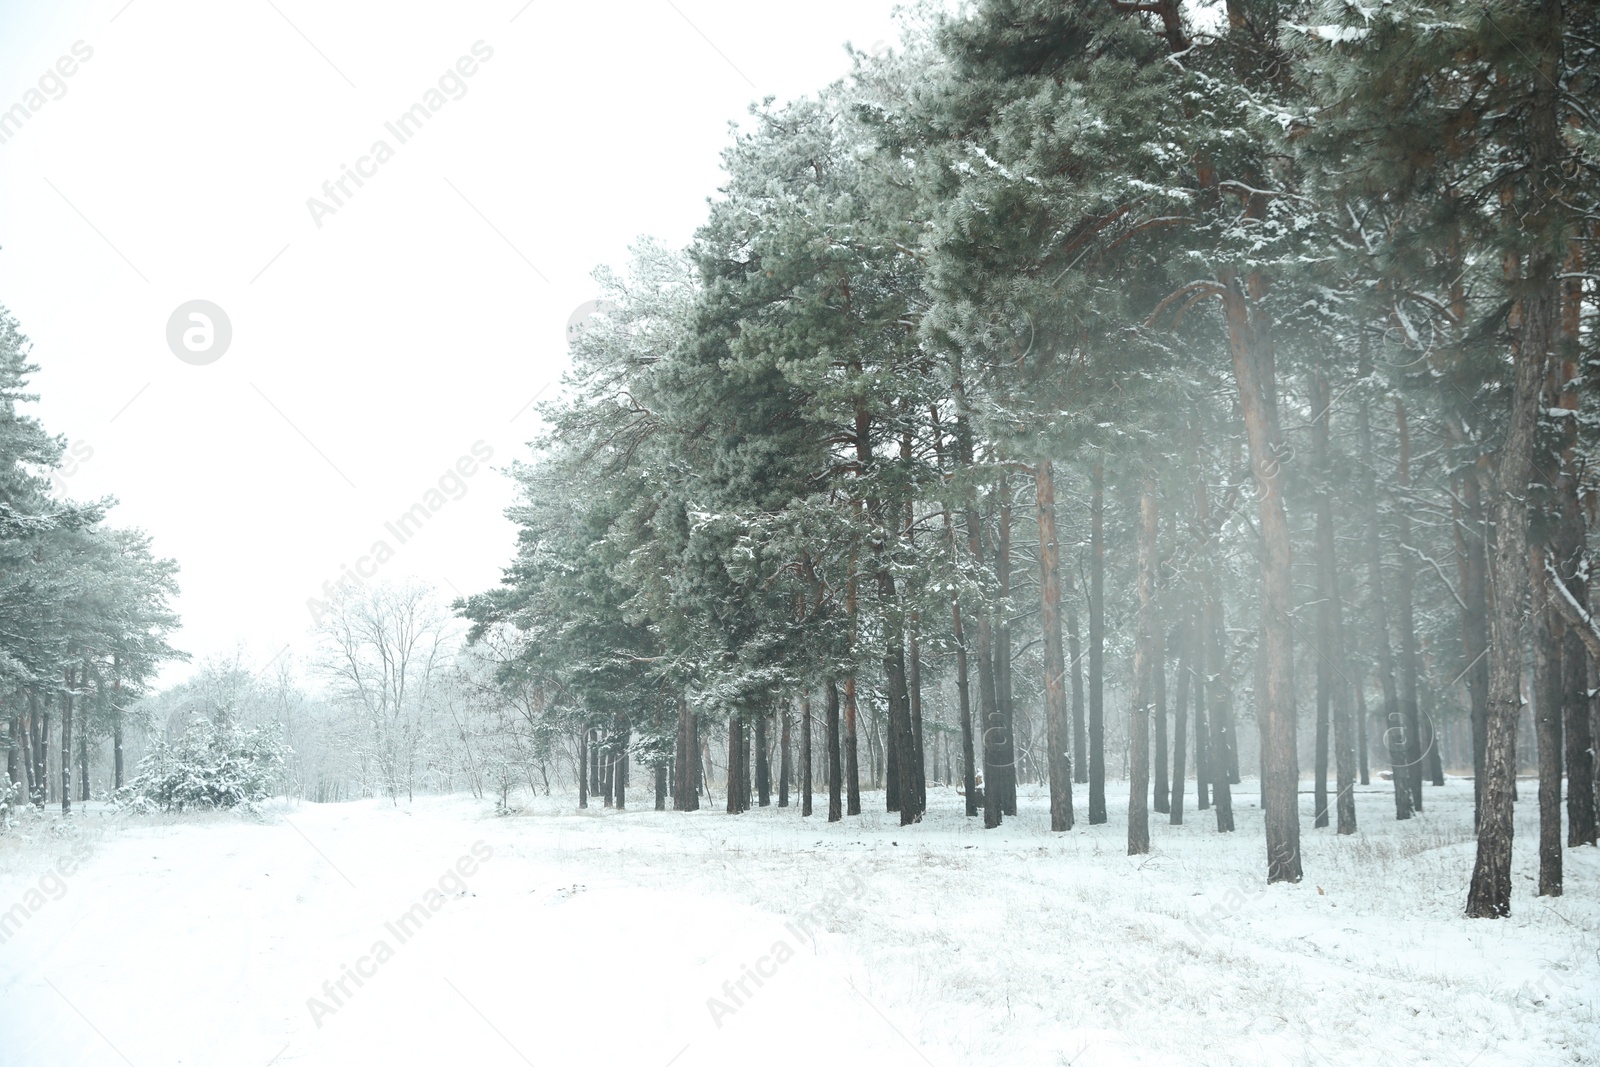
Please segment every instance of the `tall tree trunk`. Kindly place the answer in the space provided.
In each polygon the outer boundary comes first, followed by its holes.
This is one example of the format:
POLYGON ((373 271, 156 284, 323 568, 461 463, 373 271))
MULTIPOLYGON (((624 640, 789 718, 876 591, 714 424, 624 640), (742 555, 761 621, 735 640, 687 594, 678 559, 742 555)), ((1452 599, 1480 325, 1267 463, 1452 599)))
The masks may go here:
MULTIPOLYGON (((1574 601, 1580 605, 1589 604, 1586 515, 1581 493, 1582 460, 1576 454, 1579 390, 1584 383, 1580 370, 1579 350, 1582 280, 1571 276, 1562 286, 1559 356, 1551 362, 1553 402, 1573 415, 1560 421, 1562 445, 1559 457, 1551 457, 1561 472, 1554 488, 1558 520, 1550 552, 1552 566, 1574 601)), ((1590 730, 1589 653, 1576 626, 1563 626, 1561 714, 1565 759, 1568 831, 1567 845, 1597 844, 1594 739, 1590 730)), ((1567 274, 1581 273, 1583 260, 1576 250, 1568 257, 1567 274)))
POLYGON ((756 787, 759 806, 764 807, 771 805, 771 776, 767 742, 767 730, 768 714, 764 712, 755 717, 755 733, 756 787))
POLYGON ((37 729, 37 713, 36 704, 30 687, 29 694, 30 710, 22 717, 23 729, 21 738, 23 771, 26 782, 25 796, 30 804, 34 803, 37 795, 36 774, 36 746, 34 736, 37 729))
POLYGON ((927 785, 925 759, 919 626, 921 617, 914 610, 910 616, 910 630, 908 636, 907 690, 910 725, 909 776, 909 787, 916 806, 916 821, 920 821, 927 808, 926 791, 927 785))
POLYGON ((1211 807, 1212 755, 1210 715, 1208 711, 1208 691, 1207 641, 1202 606, 1196 604, 1191 607, 1188 624, 1190 634, 1188 642, 1193 658, 1192 678, 1194 710, 1194 744, 1196 775, 1196 796, 1197 810, 1207 810, 1211 807))
POLYGON ((1481 813, 1488 700, 1489 663, 1488 642, 1489 613, 1486 515, 1482 499, 1481 480, 1477 468, 1467 468, 1461 479, 1461 504, 1453 506, 1454 528, 1462 597, 1461 620, 1465 662, 1465 680, 1469 692, 1474 774, 1474 798, 1475 828, 1481 813))
POLYGON ((87 726, 88 712, 86 707, 80 713, 80 720, 76 734, 77 742, 79 800, 86 804, 91 798, 89 775, 89 762, 87 742, 88 730, 87 726))
POLYGON ((600 789, 605 790, 605 808, 613 808, 616 804, 616 754, 611 747, 611 741, 603 741, 595 750, 603 753, 600 763, 600 789))
POLYGON ((1342 600, 1332 506, 1333 460, 1330 446, 1332 393, 1326 378, 1320 370, 1312 375, 1311 385, 1314 416, 1314 463, 1319 483, 1316 504, 1316 555, 1319 604, 1317 620, 1317 651, 1318 708, 1316 826, 1327 826, 1330 806, 1327 795, 1328 755, 1331 725, 1337 792, 1332 805, 1337 809, 1337 832, 1342 835, 1356 832, 1354 793, 1355 742, 1343 631, 1342 600))
POLYGON ((1261 546, 1261 604, 1266 683, 1260 700, 1258 718, 1263 776, 1261 793, 1266 834, 1268 882, 1298 882, 1302 876, 1298 814, 1298 765, 1293 674, 1293 602, 1291 537, 1284 501, 1283 447, 1278 423, 1274 358, 1268 328, 1259 307, 1265 295, 1264 281, 1253 274, 1244 284, 1228 270, 1222 271, 1223 299, 1238 397, 1243 413, 1250 464, 1256 479, 1261 546))
POLYGON ((1089 619, 1089 722, 1089 821, 1091 825, 1106 822, 1104 742, 1104 677, 1103 673, 1104 641, 1103 599, 1104 585, 1104 459, 1097 459, 1092 470, 1091 485, 1091 561, 1088 611, 1089 619))
POLYGON ((1231 782, 1227 768, 1232 744, 1232 689, 1225 652, 1225 631, 1222 604, 1209 591, 1205 613, 1205 627, 1209 644, 1209 682, 1207 687, 1211 716, 1212 798, 1219 832, 1234 832, 1235 824, 1231 802, 1231 782))
POLYGON ((829 802, 828 822, 837 822, 843 818, 842 787, 843 774, 841 751, 840 722, 840 701, 837 683, 829 678, 825 688, 825 728, 827 744, 827 763, 829 802))
POLYGON ((588 786, 588 762, 587 729, 580 729, 578 736, 578 749, 576 757, 576 779, 579 795, 579 808, 587 808, 588 786))
MULTIPOLYGON (((1004 725, 997 697, 993 628, 993 605, 985 604, 978 613, 976 657, 978 661, 979 689, 982 732, 981 737, 984 774, 983 791, 984 802, 983 811, 985 828, 994 828, 1001 824, 1003 812, 1003 796, 1002 773, 1004 725)), ((982 537, 982 525, 975 502, 969 500, 966 515, 969 554, 979 568, 985 565, 982 537)))
POLYGON ((1370 785, 1369 751, 1370 745, 1367 727, 1369 713, 1365 699, 1365 679, 1363 675, 1357 679, 1354 685, 1358 742, 1359 780, 1362 785, 1370 785))
POLYGON ((1418 687, 1419 671, 1418 641, 1414 616, 1414 594, 1417 566, 1412 546, 1409 512, 1410 464, 1410 439, 1408 423, 1403 405, 1397 400, 1395 406, 1399 452, 1397 468, 1398 502, 1395 513, 1399 552, 1399 565, 1397 586, 1402 705, 1405 724, 1405 757, 1413 808, 1417 813, 1423 810, 1422 788, 1424 771, 1418 687))
POLYGON ((20 748, 21 722, 21 712, 14 708, 11 712, 8 722, 7 753, 7 780, 8 792, 6 800, 14 803, 20 790, 23 778, 20 748))
MULTIPOLYGON (((1533 473, 1533 455, 1548 357, 1555 339, 1559 302, 1558 262, 1549 249, 1536 245, 1529 257, 1528 282, 1514 281, 1520 295, 1514 314, 1512 399, 1497 466, 1493 511, 1495 536, 1489 567, 1491 597, 1489 694, 1485 742, 1485 769, 1476 857, 1466 908, 1467 917, 1503 917, 1510 913, 1516 730, 1521 705, 1520 692, 1528 554, 1527 488, 1533 473)), ((1538 77, 1532 78, 1526 127, 1530 149, 1528 171, 1539 186, 1549 180, 1560 138, 1557 115, 1562 16, 1561 0, 1540 0, 1535 9, 1544 41, 1527 45, 1537 53, 1538 77)), ((1551 196, 1532 208, 1535 216, 1546 209, 1551 196)))
POLYGON ((1554 611, 1547 601, 1549 585, 1545 579, 1546 553, 1542 546, 1534 545, 1530 552, 1531 625, 1532 629, 1534 712, 1538 765, 1539 857, 1538 896, 1562 896, 1562 838, 1561 815, 1562 765, 1562 632, 1554 611))
MULTIPOLYGON (((1579 391, 1586 383, 1581 370, 1580 350, 1583 280, 1577 276, 1584 268, 1581 246, 1574 242, 1562 289, 1560 354, 1557 366, 1555 403, 1574 414, 1562 420, 1563 444, 1558 492, 1560 518, 1554 564, 1568 591, 1580 606, 1590 604, 1586 560, 1587 524, 1580 477, 1583 460, 1577 455, 1579 391)), ((1562 704, 1567 785, 1568 846, 1600 845, 1600 828, 1597 824, 1596 764, 1595 740, 1591 725, 1592 700, 1589 695, 1590 656, 1576 628, 1567 625, 1563 653, 1564 682, 1562 704)))
POLYGON ((743 810, 741 804, 740 766, 743 760, 743 754, 741 750, 741 738, 742 726, 737 715, 730 715, 727 726, 727 777, 725 785, 726 797, 725 810, 726 814, 736 814, 743 810))
POLYGON ((1073 570, 1064 564, 1061 568, 1064 580, 1061 608, 1066 622, 1072 698, 1072 758, 1073 782, 1081 784, 1088 783, 1088 763, 1086 718, 1082 664, 1083 652, 1081 646, 1077 610, 1074 600, 1075 586, 1073 570))
POLYGON ((844 744, 847 814, 856 815, 861 814, 861 802, 859 772, 859 750, 857 722, 856 679, 852 673, 845 678, 843 708, 844 744))
POLYGON ((1152 672, 1153 754, 1152 782, 1154 791, 1152 807, 1156 813, 1170 814, 1168 793, 1167 724, 1165 664, 1167 635, 1159 617, 1156 621, 1151 668, 1152 672))
POLYGON ((682 811, 694 811, 700 809, 698 784, 700 760, 700 746, 696 722, 686 696, 680 695, 677 702, 678 719, 677 742, 678 761, 675 774, 676 784, 675 809, 682 811))
MULTIPOLYGON (((1376 481, 1373 475, 1374 452, 1368 402, 1364 397, 1358 410, 1358 435, 1367 472, 1364 496, 1365 505, 1365 543, 1375 662, 1384 697, 1384 742, 1388 751, 1394 790, 1396 816, 1398 820, 1410 819, 1412 812, 1411 795, 1403 739, 1405 731, 1390 642, 1383 580, 1376 481)), ((1363 353, 1363 371, 1371 372, 1363 353)))
POLYGON ((70 814, 72 802, 72 769, 73 753, 72 738, 74 699, 74 673, 71 667, 64 669, 64 685, 61 696, 62 712, 61 721, 60 770, 60 791, 63 814, 70 814))
POLYGON ((1138 599, 1137 630, 1134 654, 1130 731, 1130 784, 1127 844, 1128 855, 1143 855, 1150 851, 1148 807, 1150 783, 1150 720, 1154 704, 1154 675, 1158 641, 1155 596, 1155 577, 1158 525, 1156 490, 1153 477, 1147 476, 1141 490, 1139 535, 1137 548, 1138 562, 1137 592, 1138 599))
POLYGON ((1067 720, 1061 624, 1061 594, 1059 538, 1056 519, 1053 467, 1049 459, 1041 459, 1036 466, 1035 477, 1040 567, 1041 619, 1047 739, 1047 757, 1052 831, 1063 832, 1071 829, 1073 824, 1072 779, 1067 751, 1070 729, 1067 720))
POLYGON ((807 817, 813 814, 813 767, 812 750, 813 728, 810 695, 806 694, 800 697, 801 724, 800 745, 800 773, 802 796, 802 816, 807 817))
MULTIPOLYGON (((952 635, 956 664, 956 682, 962 750, 962 767, 966 816, 971 817, 978 815, 973 721, 967 647, 964 632, 963 617, 958 594, 951 594, 952 635)), ((954 566, 957 554, 954 529, 950 514, 946 509, 944 520, 951 561, 954 566)))
POLYGON ((1011 594, 1012 565, 1011 550, 1012 517, 1011 488, 1003 473, 997 489, 997 533, 995 565, 999 598, 995 616, 994 645, 996 695, 1002 733, 998 743, 1001 795, 1002 815, 1015 816, 1018 771, 1012 677, 1012 648, 1010 618, 1012 613, 1011 594))
POLYGON ((627 807, 627 775, 632 767, 632 744, 634 744, 634 728, 625 717, 618 717, 618 727, 615 732, 618 736, 618 752, 616 752, 616 768, 613 772, 614 782, 616 789, 616 809, 623 812, 627 807))
POLYGON ((1191 683, 1192 657, 1191 651, 1193 628, 1187 611, 1184 620, 1179 624, 1178 635, 1177 690, 1175 696, 1170 797, 1170 823, 1177 826, 1183 823, 1184 793, 1186 773, 1186 760, 1189 693, 1191 683))
POLYGON ((793 770, 791 762, 791 731, 792 717, 787 706, 782 706, 779 713, 780 721, 780 762, 778 784, 778 807, 785 807, 789 806, 790 782, 793 770))
POLYGON ((112 667, 118 676, 110 685, 110 753, 112 753, 112 789, 122 789, 123 770, 122 765, 122 676, 122 663, 114 656, 112 660, 112 667))

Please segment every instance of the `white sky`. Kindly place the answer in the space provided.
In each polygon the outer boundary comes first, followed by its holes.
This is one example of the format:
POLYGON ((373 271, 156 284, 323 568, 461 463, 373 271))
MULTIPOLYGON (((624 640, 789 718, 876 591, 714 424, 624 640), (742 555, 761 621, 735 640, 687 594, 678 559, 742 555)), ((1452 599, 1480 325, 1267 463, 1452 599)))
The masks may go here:
MULTIPOLYGON (((287 645, 302 655, 309 646, 307 601, 387 534, 383 525, 407 510, 478 440, 493 448, 495 468, 524 452, 536 423, 527 401, 562 372, 568 315, 596 292, 589 274, 598 263, 620 265, 639 234, 686 242, 720 180, 719 152, 752 98, 809 93, 846 72, 845 40, 867 48, 896 37, 888 0, 637 0, 582 5, 520 0, 224 0, 34 0, 0 6, 0 111, 19 102, 78 40, 94 51, 0 149, 0 298, 33 340, 42 419, 91 456, 65 479, 72 497, 118 496, 113 522, 144 527, 182 567, 179 646, 200 657, 244 647, 258 665, 287 645), (230 349, 208 367, 182 363, 165 344, 168 317, 193 298, 220 304, 234 327, 230 349), (480 40, 494 52, 407 144, 385 130, 480 40), (383 138, 395 154, 318 229, 305 202, 383 138)), ((424 577, 448 596, 493 586, 513 549, 509 480, 484 469, 378 572, 381 578, 424 577)))

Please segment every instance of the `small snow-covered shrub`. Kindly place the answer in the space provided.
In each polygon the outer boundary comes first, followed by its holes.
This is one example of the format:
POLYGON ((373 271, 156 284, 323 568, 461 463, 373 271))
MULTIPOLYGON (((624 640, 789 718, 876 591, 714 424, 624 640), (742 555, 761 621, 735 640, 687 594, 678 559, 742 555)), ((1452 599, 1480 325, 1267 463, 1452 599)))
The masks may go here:
POLYGON ((118 793, 118 800, 142 809, 164 811, 227 808, 251 805, 270 796, 275 775, 291 751, 278 739, 276 731, 258 727, 245 729, 231 724, 218 725, 198 718, 175 745, 160 741, 141 762, 136 776, 118 793))
POLYGON ((23 788, 21 783, 11 783, 0 779, 0 831, 13 826, 16 811, 23 805, 23 788))

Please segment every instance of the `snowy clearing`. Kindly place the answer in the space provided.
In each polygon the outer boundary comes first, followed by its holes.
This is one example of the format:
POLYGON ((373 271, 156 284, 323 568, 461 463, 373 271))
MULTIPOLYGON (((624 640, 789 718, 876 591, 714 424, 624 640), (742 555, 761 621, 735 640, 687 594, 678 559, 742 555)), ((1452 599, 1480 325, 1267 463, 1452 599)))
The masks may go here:
POLYGON ((869 792, 866 815, 834 825, 775 807, 745 814, 572 810, 553 797, 506 818, 466 798, 277 807, 256 822, 231 816, 114 820, 94 812, 71 834, 34 829, 28 840, 0 842, 0 907, 23 904, 25 923, 0 944, 0 1062, 19 1065, 577 1063, 662 1065, 834 1063, 1072 1065, 1456 1064, 1593 1063, 1600 1059, 1599 851, 1568 849, 1568 897, 1536 900, 1532 789, 1519 806, 1514 916, 1503 922, 1460 917, 1472 854, 1470 782, 1452 779, 1409 825, 1393 822, 1386 785, 1363 788, 1357 837, 1310 829, 1309 797, 1303 797, 1307 880, 1298 886, 1261 885, 1262 832, 1251 781, 1236 792, 1239 832, 1219 842, 1208 813, 1190 813, 1187 826, 1156 825, 1151 855, 1126 858, 1123 819, 1051 836, 1045 797, 1025 795, 1021 816, 986 834, 949 788, 932 789, 926 823, 902 830, 869 792), (85 859, 63 879, 50 873, 73 849, 85 859))

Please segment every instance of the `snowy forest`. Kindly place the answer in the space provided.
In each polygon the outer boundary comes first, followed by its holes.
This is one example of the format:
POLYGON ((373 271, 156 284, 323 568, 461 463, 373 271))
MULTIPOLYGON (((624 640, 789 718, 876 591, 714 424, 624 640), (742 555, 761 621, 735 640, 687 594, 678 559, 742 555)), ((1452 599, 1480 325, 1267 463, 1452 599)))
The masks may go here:
POLYGON ((1127 851, 1148 852, 1156 823, 1202 817, 1229 833, 1244 775, 1264 814, 1266 880, 1301 880, 1301 782, 1313 789, 1311 830, 1357 834, 1354 787, 1390 780, 1396 820, 1424 810, 1447 771, 1473 778, 1479 842, 1465 907, 1475 917, 1507 913, 1515 773, 1537 770, 1541 894, 1561 894, 1563 849, 1596 843, 1592 658, 1600 649, 1588 592, 1594 410, 1583 369, 1595 358, 1600 23, 1585 5, 1228 4, 1219 25, 1197 26, 1174 2, 1054 4, 999 0, 915 28, 898 51, 858 55, 855 74, 805 100, 764 105, 725 156, 727 180, 688 249, 642 244, 574 338, 574 366, 531 458, 518 464, 520 546, 502 587, 462 603, 474 639, 504 650, 499 679, 546 694, 541 719, 590 750, 578 802, 625 803, 630 765, 653 770, 656 806, 709 803, 709 747, 723 754, 726 811, 791 800, 834 821, 860 812, 869 785, 904 825, 920 821, 931 783, 956 783, 985 828, 1016 814, 1019 783, 1047 783, 1052 830, 1107 821, 1107 776, 1128 782, 1127 851))
MULTIPOLYGON (((924 0, 896 9, 897 41, 844 49, 847 74, 804 95, 762 93, 721 140, 720 178, 675 241, 641 232, 625 259, 581 266, 593 295, 565 324, 560 378, 530 401, 514 453, 473 447, 429 494, 500 480, 512 499, 498 553, 461 589, 411 555, 378 578, 346 566, 271 649, 184 628, 179 561, 70 478, 91 453, 45 425, 32 382, 64 345, 29 341, 26 313, 0 315, 0 1063, 600 1062, 1167 1065, 1600 1063, 1600 586, 1590 549, 1600 523, 1600 358, 1600 4, 1563 0, 924 0)), ((250 499, 247 515, 285 539, 333 543, 336 523, 310 487, 302 500, 250 499)), ((374 183, 315 250, 299 235, 278 274, 337 257, 388 188, 374 183)), ((375 370, 339 416, 422 434, 375 370)), ((450 386, 419 315, 416 371, 379 344, 337 357, 450 386)), ((666 6, 697 35, 693 61, 754 83, 677 4, 666 6)), ((449 120, 485 103, 516 52, 498 37, 499 54, 449 120)), ((509 234, 446 176, 456 200, 550 285, 509 234)), ((250 378, 249 385, 353 492, 355 481, 250 378)), ((195 512, 242 491, 194 480, 195 512)), ((401 446, 377 440, 358 462, 399 464, 401 446)), ((417 545, 449 528, 421 503, 417 545)), ((420 146, 383 173, 423 167, 420 146)))

